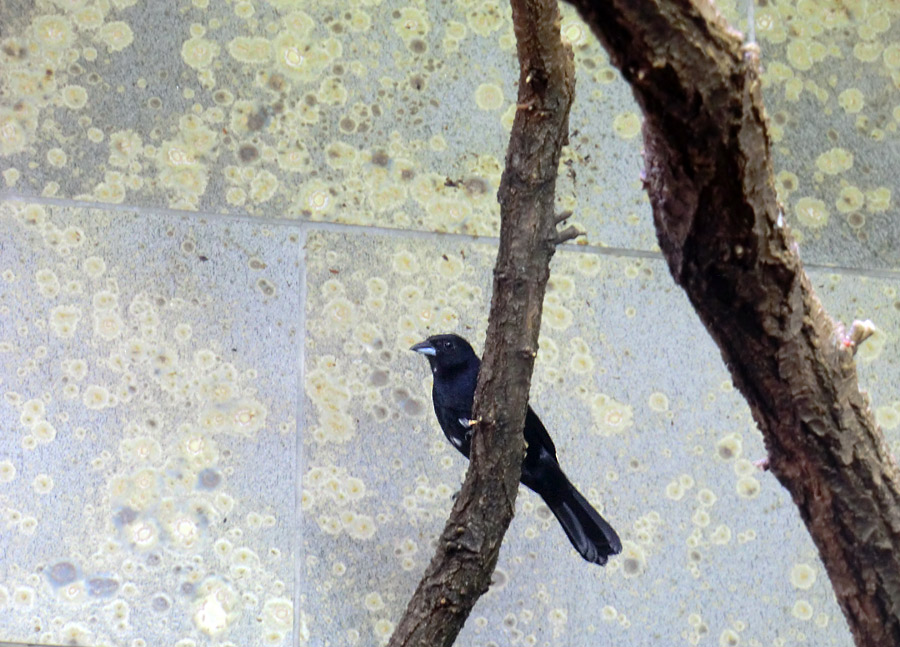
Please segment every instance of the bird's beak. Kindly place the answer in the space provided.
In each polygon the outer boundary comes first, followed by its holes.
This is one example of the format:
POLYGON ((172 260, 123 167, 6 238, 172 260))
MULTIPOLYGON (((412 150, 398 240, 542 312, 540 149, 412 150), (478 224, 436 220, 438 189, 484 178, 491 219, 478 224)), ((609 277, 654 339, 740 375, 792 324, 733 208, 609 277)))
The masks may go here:
POLYGON ((436 350, 429 341, 423 341, 412 346, 409 350, 419 353, 430 356, 436 356, 436 350))

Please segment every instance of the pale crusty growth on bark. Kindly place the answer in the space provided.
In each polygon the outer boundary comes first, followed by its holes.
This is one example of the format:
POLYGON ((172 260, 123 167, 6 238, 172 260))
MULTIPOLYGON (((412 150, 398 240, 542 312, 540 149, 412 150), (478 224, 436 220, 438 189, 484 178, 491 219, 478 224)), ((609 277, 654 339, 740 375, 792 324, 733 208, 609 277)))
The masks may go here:
POLYGON ((677 283, 682 286, 718 346, 736 384, 746 398, 766 442, 771 471, 790 492, 818 549, 858 647, 900 646, 900 494, 898 472, 858 385, 852 345, 822 308, 801 265, 792 237, 783 225, 775 192, 755 45, 742 48, 739 35, 730 30, 707 0, 572 0, 632 87, 644 114, 646 186, 652 205, 659 243, 677 283))
POLYGON ((534 359, 537 347, 543 299, 555 244, 571 236, 571 232, 557 233, 553 210, 556 179, 561 148, 567 141, 569 112, 574 92, 574 69, 571 49, 561 43, 557 0, 511 0, 520 66, 518 105, 499 194, 502 221, 499 252, 494 274, 493 294, 483 361, 475 401, 476 426, 470 463, 466 478, 438 544, 437 551, 389 642, 392 647, 435 647, 452 645, 476 601, 488 589, 503 537, 513 516, 524 449, 522 431, 534 359))

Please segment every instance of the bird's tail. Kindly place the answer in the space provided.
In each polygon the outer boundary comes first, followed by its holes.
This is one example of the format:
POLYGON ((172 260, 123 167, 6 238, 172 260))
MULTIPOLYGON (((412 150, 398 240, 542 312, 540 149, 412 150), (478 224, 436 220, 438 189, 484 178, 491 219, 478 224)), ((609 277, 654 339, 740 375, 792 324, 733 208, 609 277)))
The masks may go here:
POLYGON ((620 553, 622 548, 621 540, 615 531, 568 480, 561 470, 556 475, 557 486, 539 493, 558 520, 572 544, 585 560, 601 565, 606 563, 609 556, 620 553))

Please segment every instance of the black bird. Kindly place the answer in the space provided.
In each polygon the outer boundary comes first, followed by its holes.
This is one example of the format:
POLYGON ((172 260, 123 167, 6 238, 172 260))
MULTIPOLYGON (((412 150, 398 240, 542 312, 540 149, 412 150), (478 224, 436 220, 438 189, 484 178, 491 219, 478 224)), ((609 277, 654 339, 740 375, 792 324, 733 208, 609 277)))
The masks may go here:
MULTIPOLYGON (((539 495, 553 512, 572 544, 585 560, 601 565, 605 564, 610 556, 621 552, 621 541, 614 529, 610 526, 569 481, 559 466, 553 441, 538 417, 529 406, 526 413, 524 432, 526 451, 522 466, 521 482, 539 495)), ((468 458, 470 453, 472 426, 470 422, 478 374, 480 367, 480 360, 468 342, 455 334, 443 334, 430 337, 410 348, 427 357, 434 377, 433 390, 433 406, 442 430, 452 445, 468 458)))

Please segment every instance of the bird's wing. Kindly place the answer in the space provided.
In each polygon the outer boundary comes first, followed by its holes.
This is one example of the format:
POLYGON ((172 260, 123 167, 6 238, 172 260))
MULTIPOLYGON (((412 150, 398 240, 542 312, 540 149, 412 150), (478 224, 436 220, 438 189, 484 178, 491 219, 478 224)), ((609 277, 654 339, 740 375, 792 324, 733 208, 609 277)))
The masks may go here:
POLYGON ((542 447, 556 459, 557 458, 555 446, 550 436, 538 416, 534 413, 533 409, 529 406, 526 413, 524 433, 525 440, 529 445, 536 444, 542 447))

